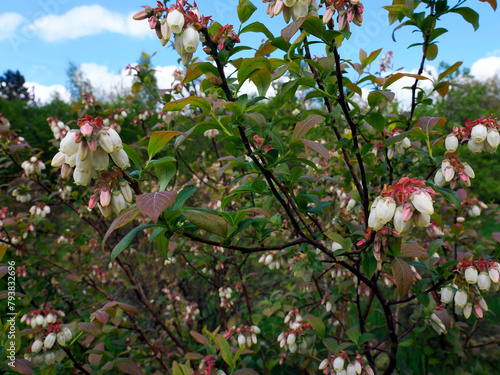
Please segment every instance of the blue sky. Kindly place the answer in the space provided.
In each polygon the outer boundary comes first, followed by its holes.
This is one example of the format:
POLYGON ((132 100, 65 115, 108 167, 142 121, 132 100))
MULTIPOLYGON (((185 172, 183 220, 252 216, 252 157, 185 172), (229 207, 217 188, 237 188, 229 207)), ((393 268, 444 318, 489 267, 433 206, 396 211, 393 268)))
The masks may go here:
MULTIPOLYGON (((20 9, 19 2, 12 0, 3 0, 0 9, 0 75, 8 69, 20 70, 30 84, 35 86, 41 98, 57 85, 62 91, 67 85, 66 71, 70 61, 82 66, 84 71, 96 85, 104 85, 108 81, 118 82, 120 73, 126 65, 137 61, 142 51, 149 54, 159 52, 152 62, 157 66, 165 68, 165 74, 170 71, 166 67, 178 65, 176 52, 167 47, 162 47, 155 35, 149 28, 146 21, 133 21, 130 16, 144 5, 155 5, 155 0, 148 2, 132 0, 112 1, 24 0, 20 9)), ((498 12, 494 13, 489 4, 475 0, 469 0, 466 5, 480 12, 480 29, 476 31, 458 15, 451 15, 442 25, 451 31, 440 38, 440 52, 437 59, 429 64, 437 67, 440 61, 451 63, 461 61, 484 78, 500 72, 500 18, 498 12)), ((341 48, 341 55, 346 58, 357 59, 359 47, 369 51, 381 48, 385 51, 394 50, 394 68, 404 67, 408 71, 416 69, 420 60, 420 47, 406 49, 409 44, 420 41, 418 34, 400 29, 396 35, 398 43, 394 43, 390 37, 395 26, 387 26, 387 12, 380 7, 390 4, 391 0, 364 0, 365 10, 363 27, 352 26, 352 39, 341 48)), ((230 23, 239 26, 236 11, 237 0, 198 0, 198 6, 203 14, 212 16, 222 24, 230 23)), ((254 0, 259 9, 250 20, 264 22, 276 36, 280 31, 285 25, 281 15, 272 19, 265 13, 265 4, 254 0)), ((263 34, 248 34, 241 42, 257 47, 263 34)), ((324 53, 320 50, 316 50, 317 56, 324 53)), ((166 77, 163 84, 170 82, 166 77)))

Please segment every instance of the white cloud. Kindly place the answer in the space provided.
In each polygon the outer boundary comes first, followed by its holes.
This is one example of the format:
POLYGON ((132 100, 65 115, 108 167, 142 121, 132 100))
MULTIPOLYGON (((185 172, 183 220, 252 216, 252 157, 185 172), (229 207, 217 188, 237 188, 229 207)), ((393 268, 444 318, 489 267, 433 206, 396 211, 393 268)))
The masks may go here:
POLYGON ((150 29, 147 21, 136 21, 132 19, 133 13, 125 15, 111 11, 99 5, 89 5, 76 7, 61 15, 48 15, 37 19, 30 25, 26 27, 26 31, 35 35, 47 42, 54 42, 74 39, 85 36, 95 35, 104 32, 110 32, 137 37, 151 37, 155 34, 150 29))
POLYGON ((31 94, 34 94, 35 101, 44 104, 48 103, 57 96, 64 101, 69 102, 71 96, 69 91, 63 86, 58 84, 49 86, 42 85, 38 83, 34 82, 26 82, 24 87, 27 87, 31 94))
POLYGON ((0 41, 8 39, 14 36, 17 29, 25 20, 23 16, 17 13, 4 13, 0 15, 0 41))
POLYGON ((89 80, 95 90, 96 89, 98 96, 105 95, 108 93, 120 93, 131 88, 133 77, 128 75, 128 71, 124 70, 117 73, 111 72, 108 70, 107 66, 101 65, 94 63, 82 63, 79 69, 83 74, 85 78, 89 80))
POLYGON ((477 79, 482 81, 486 81, 496 76, 500 77, 500 57, 491 56, 489 57, 480 59, 474 63, 473 62, 471 69, 469 73, 477 79))

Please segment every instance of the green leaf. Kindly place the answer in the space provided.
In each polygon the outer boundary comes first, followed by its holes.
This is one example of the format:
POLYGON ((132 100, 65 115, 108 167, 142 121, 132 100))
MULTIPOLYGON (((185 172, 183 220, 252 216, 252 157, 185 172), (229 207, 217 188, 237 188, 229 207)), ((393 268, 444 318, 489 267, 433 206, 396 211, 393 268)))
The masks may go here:
POLYGON ((138 170, 141 171, 142 169, 142 160, 136 150, 130 146, 125 144, 123 144, 123 148, 127 154, 128 156, 132 161, 138 170))
POLYGON ((155 173, 160 183, 160 187, 159 189, 160 191, 164 191, 172 178, 175 174, 176 172, 176 167, 174 163, 170 162, 164 162, 156 165, 155 164, 154 170, 155 168, 155 173))
MULTIPOLYGON (((168 231, 164 228, 161 232, 156 235, 155 239, 158 249, 159 252, 163 259, 167 259, 168 258, 168 254, 169 240, 164 234, 168 231)), ((160 229, 162 228, 157 228, 160 229)))
POLYGON ((439 74, 438 78, 438 82, 445 78, 447 76, 451 74, 457 70, 463 63, 464 62, 457 62, 451 66, 441 73, 439 74))
POLYGON ((321 318, 318 317, 310 314, 307 314, 304 318, 313 328, 318 334, 321 338, 324 338, 326 329, 325 325, 321 318))
POLYGON ((325 29, 325 26, 323 22, 317 17, 311 16, 307 16, 303 23, 302 24, 302 29, 306 30, 308 33, 322 39, 323 33, 325 29))
POLYGON ((413 273, 409 264, 399 258, 394 258, 391 262, 392 271, 394 280, 399 291, 400 296, 402 297, 406 295, 410 289, 413 282, 413 273))
POLYGON ((359 326, 353 326, 347 330, 346 333, 350 340, 358 347, 359 347, 359 343, 360 331, 359 326))
POLYGON ((151 134, 148 146, 148 153, 150 161, 158 152, 162 150, 173 137, 183 133, 176 131, 156 131, 151 134))
POLYGON ((386 120, 383 115, 380 114, 376 112, 374 112, 370 114, 370 116, 365 117, 365 121, 375 129, 382 133, 383 132, 386 125, 386 120))
POLYGON ((107 240, 113 231, 117 229, 122 227, 131 222, 137 217, 140 212, 138 208, 134 205, 120 212, 120 213, 114 220, 108 229, 102 240, 102 248, 104 252, 104 247, 107 240))
POLYGON ((257 9, 257 7, 252 3, 248 0, 241 0, 239 5, 237 7, 237 11, 238 17, 240 21, 242 24, 248 20, 251 16, 257 9))
MULTIPOLYGON (((189 97, 185 98, 174 101, 168 103, 163 107, 163 111, 179 111, 188 105, 198 108, 204 111, 211 111, 211 106, 205 98, 193 96, 189 97)), ((216 68, 212 66, 212 68, 215 68, 215 72, 219 73, 216 68)), ((199 65, 200 68, 203 65, 199 65)))
POLYGON ((437 44, 432 43, 427 46, 426 55, 427 60, 432 61, 437 57, 438 53, 438 48, 437 44))
POLYGON ((340 234, 332 232, 333 231, 329 231, 322 233, 331 240, 341 245, 343 249, 347 251, 350 250, 347 245, 347 243, 343 237, 340 234))
POLYGON ((264 68, 261 68, 257 73, 253 74, 250 80, 254 83, 257 88, 259 96, 266 96, 266 94, 271 84, 271 75, 270 71, 264 68))
POLYGON ((450 9, 450 12, 453 12, 461 15, 464 19, 464 20, 472 25, 475 32, 479 27, 479 14, 475 11, 472 9, 468 7, 459 7, 461 8, 450 9))
POLYGON ((226 364, 232 368, 235 368, 236 366, 233 353, 232 352, 230 346, 228 342, 222 335, 218 334, 216 337, 216 340, 220 350, 220 352, 226 364))
POLYGON ((254 74, 258 74, 262 70, 264 69, 271 73, 272 69, 271 64, 267 58, 259 57, 251 58, 244 59, 240 66, 235 66, 238 70, 237 74, 238 86, 238 91, 247 79, 251 78, 254 74))
POLYGON ((199 228, 208 231, 206 232, 212 233, 224 238, 227 237, 228 231, 228 224, 226 220, 221 217, 207 212, 190 209, 191 210, 182 210, 181 214, 185 216, 187 220, 188 220, 199 228))
POLYGON ((364 257, 362 263, 363 272, 365 273, 367 277, 371 279, 377 269, 377 261, 374 257, 373 255, 369 254, 364 257))
POLYGON ((191 187, 181 190, 177 195, 174 204, 167 210, 170 211, 175 211, 180 210, 183 206, 186 200, 192 196, 196 190, 196 187, 191 187))
POLYGON ((264 34, 268 39, 274 39, 274 36, 264 24, 260 22, 254 22, 246 26, 240 31, 240 35, 247 32, 260 32, 264 34))
POLYGON ((128 247, 139 231, 149 228, 154 226, 154 224, 146 224, 140 226, 133 229, 124 237, 122 239, 114 248, 111 254, 111 262, 113 262, 116 258, 124 249, 128 247))
POLYGON ((442 195, 442 196, 456 207, 459 213, 461 212, 461 200, 459 196, 454 190, 447 188, 437 188, 434 190, 442 195))

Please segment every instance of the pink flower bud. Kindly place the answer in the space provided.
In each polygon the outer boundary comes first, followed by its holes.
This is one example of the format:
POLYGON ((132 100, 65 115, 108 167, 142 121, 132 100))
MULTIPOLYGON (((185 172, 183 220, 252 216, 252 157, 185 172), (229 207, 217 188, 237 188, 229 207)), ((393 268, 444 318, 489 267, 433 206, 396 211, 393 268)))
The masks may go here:
POLYGON ((91 210, 97 205, 97 197, 96 195, 92 195, 89 200, 88 209, 91 210))
POLYGON ((61 176, 64 180, 65 179, 70 176, 70 175, 72 172, 72 167, 68 164, 63 164, 61 170, 61 176))
POLYGON ((325 9, 325 12, 323 16, 323 23, 326 24, 331 20, 333 16, 335 11, 334 10, 331 6, 330 6, 325 9))
POLYGON ((475 306, 474 304, 474 313, 476 317, 480 319, 481 318, 483 318, 483 311, 481 307, 482 306, 480 306, 476 304, 475 306))
POLYGON ((413 205, 412 207, 411 203, 405 203, 403 206, 402 218, 405 222, 410 220, 412 218, 413 212, 413 205))
POLYGON ((89 122, 85 122, 81 127, 80 125, 80 130, 83 136, 87 137, 91 135, 93 131, 93 127, 89 122))
POLYGON ((111 200, 111 195, 109 189, 105 188, 107 189, 101 189, 100 194, 100 203, 102 207, 106 207, 110 204, 111 200))
MULTIPOLYGON (((87 159, 90 154, 90 149, 86 141, 83 141, 79 143, 79 147, 78 158, 82 161, 88 160, 87 159)), ((78 165, 78 160, 77 163, 78 165)))
POLYGON ((133 15, 133 19, 136 20, 143 20, 149 18, 148 13, 152 12, 151 11, 149 7, 149 12, 147 12, 147 8, 145 8, 140 10, 133 15))

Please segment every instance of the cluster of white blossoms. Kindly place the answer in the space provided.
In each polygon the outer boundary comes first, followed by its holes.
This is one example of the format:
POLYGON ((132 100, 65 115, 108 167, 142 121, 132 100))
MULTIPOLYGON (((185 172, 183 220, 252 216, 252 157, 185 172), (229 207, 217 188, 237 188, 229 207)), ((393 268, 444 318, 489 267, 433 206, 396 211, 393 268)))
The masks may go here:
POLYGON ((451 188, 455 188, 458 182, 461 181, 467 186, 471 185, 470 179, 475 177, 475 173, 468 163, 460 161, 457 156, 453 154, 449 154, 442 162, 441 167, 437 171, 434 180, 437 187, 442 187, 449 183, 451 188))
POLYGON ((18 201, 23 203, 28 202, 32 199, 31 195, 28 190, 27 192, 21 189, 17 188, 12 191, 12 197, 13 195, 16 199, 18 201))
POLYGON ((373 375, 375 374, 373 370, 367 363, 366 359, 357 354, 353 361, 349 361, 348 354, 341 352, 338 356, 334 356, 330 358, 324 359, 320 364, 318 368, 320 370, 325 374, 338 375, 373 375))
POLYGON ((233 304, 233 301, 231 300, 232 290, 230 287, 220 287, 219 290, 220 306, 226 309, 230 308, 233 304))
POLYGON ((282 13, 285 21, 287 23, 291 20, 295 21, 300 18, 310 15, 318 17, 318 0, 265 0, 262 2, 267 2, 268 4, 266 12, 272 18, 282 13))
POLYGON ((36 157, 32 156, 29 160, 24 161, 21 165, 26 175, 40 175, 42 170, 44 170, 46 167, 44 163, 36 157))
POLYGON ((56 342, 62 347, 66 346, 66 343, 70 341, 73 337, 71 330, 67 327, 61 328, 60 325, 54 325, 53 327, 49 328, 48 333, 43 337, 36 339, 31 346, 31 353, 26 353, 24 357, 27 360, 31 361, 34 367, 38 367, 44 364, 48 366, 52 365, 61 360, 64 356, 64 352, 60 351, 56 352, 51 350, 54 346, 56 342))
POLYGON ((72 191, 72 189, 70 185, 65 185, 67 186, 59 187, 58 191, 60 194, 62 199, 66 200, 70 198, 72 191))
POLYGON ((240 327, 234 330, 234 332, 237 337, 237 342, 240 347, 245 347, 249 348, 253 345, 258 343, 257 335, 261 332, 260 328, 254 325, 250 327, 246 326, 240 327))
POLYGON ((30 311, 29 313, 22 316, 21 321, 22 323, 26 322, 27 325, 34 329, 38 327, 42 327, 46 328, 49 324, 53 324, 57 323, 58 317, 63 317, 66 315, 63 311, 52 309, 42 309, 38 310, 30 311))
POLYGON ((404 139, 394 144, 394 147, 389 147, 387 151, 387 155, 389 159, 393 159, 396 155, 403 155, 407 149, 411 146, 411 144, 410 140, 406 137, 404 139))
POLYGON ((479 153, 483 151, 494 153, 500 144, 500 125, 496 119, 492 119, 492 115, 490 115, 486 118, 482 118, 472 121, 470 119, 466 121, 465 126, 453 129, 453 133, 447 136, 445 143, 446 150, 449 152, 455 152, 457 149, 460 142, 468 140, 468 147, 471 152, 475 153, 479 153))
POLYGON ((477 318, 483 318, 483 311, 488 311, 488 307, 485 300, 482 295, 492 289, 496 291, 500 289, 499 280, 500 282, 500 264, 491 260, 469 260, 463 259, 457 266, 458 275, 454 281, 462 287, 455 285, 443 287, 440 292, 441 294, 441 301, 445 304, 455 302, 455 312, 460 315, 464 315, 464 317, 468 319, 473 311, 477 318))
POLYGON ((51 210, 49 206, 44 204, 39 204, 32 206, 29 211, 32 216, 35 216, 45 218, 46 216, 47 215, 51 213, 51 210))
POLYGON ((97 171, 107 170, 109 165, 109 155, 119 168, 124 169, 130 166, 128 155, 124 150, 120 136, 114 129, 108 127, 104 127, 102 119, 99 117, 93 120, 91 116, 86 116, 86 118, 78 121, 81 130, 71 130, 62 140, 60 144, 60 150, 54 157, 52 161, 52 166, 57 167, 61 166, 61 174, 64 179, 71 173, 74 167, 73 177, 75 184, 85 186, 89 184, 92 177, 97 178, 97 171))
POLYGON ((204 136, 210 139, 212 139, 216 137, 216 136, 220 134, 218 130, 216 129, 210 129, 204 132, 204 136))
POLYGON ((110 217, 112 213, 118 214, 123 210, 129 207, 129 205, 133 200, 133 193, 128 182, 123 180, 118 183, 118 189, 111 190, 108 186, 102 187, 97 186, 95 189, 96 192, 91 196, 88 207, 89 209, 93 209, 97 205, 102 215, 106 218, 110 217))
POLYGON ((61 121, 56 118, 50 117, 47 120, 52 131, 55 139, 58 140, 64 138, 64 137, 70 130, 70 128, 61 121))
POLYGON ((401 234, 411 231, 414 226, 425 228, 430 224, 430 217, 434 212, 432 195, 435 193, 433 189, 425 186, 425 181, 412 178, 404 177, 390 187, 384 189, 383 195, 376 198, 372 205, 368 221, 368 227, 377 231, 381 229, 393 219, 394 228, 401 234))
POLYGON ((285 267, 289 265, 289 261, 288 263, 283 257, 278 258, 278 254, 270 253, 266 253, 268 254, 263 254, 259 259, 259 263, 262 263, 267 266, 272 270, 275 269, 280 269, 281 267, 285 267))

